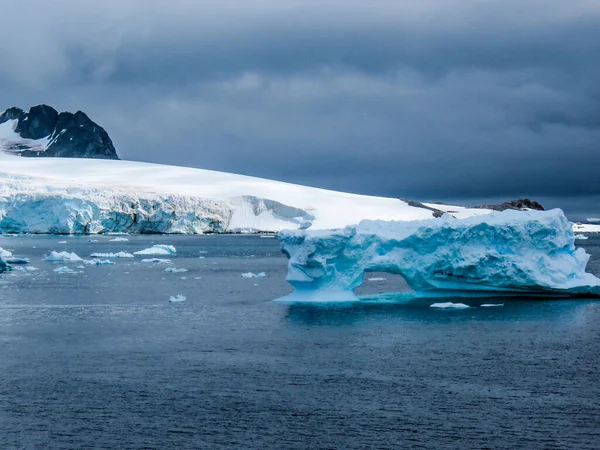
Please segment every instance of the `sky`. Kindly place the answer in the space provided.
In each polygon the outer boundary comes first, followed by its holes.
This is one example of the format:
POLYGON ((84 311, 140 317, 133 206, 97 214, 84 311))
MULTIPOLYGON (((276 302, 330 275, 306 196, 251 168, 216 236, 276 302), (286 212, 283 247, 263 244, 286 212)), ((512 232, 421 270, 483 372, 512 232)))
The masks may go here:
POLYGON ((433 201, 450 201, 473 204, 523 197, 535 198, 548 207, 562 207, 572 217, 600 216, 600 3, 596 0, 387 0, 257 0, 253 1, 155 0, 52 1, 22 0, 3 4, 0 19, 0 109, 48 103, 60 111, 82 110, 108 131, 121 158, 179 165, 239 173, 350 192, 433 201))

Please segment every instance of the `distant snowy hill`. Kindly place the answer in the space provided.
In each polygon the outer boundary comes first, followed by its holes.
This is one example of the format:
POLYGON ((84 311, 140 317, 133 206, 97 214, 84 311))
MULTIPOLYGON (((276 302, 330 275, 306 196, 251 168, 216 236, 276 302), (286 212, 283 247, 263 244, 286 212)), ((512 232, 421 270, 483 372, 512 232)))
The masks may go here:
MULTIPOLYGON (((275 232, 285 229, 311 228, 316 229, 338 228, 357 223, 364 219, 405 220, 433 218, 433 210, 413 205, 398 199, 364 196, 326 190, 240 175, 197 169, 127 161, 55 158, 25 158, 0 152, 0 233, 103 233, 108 232, 157 233, 254 232, 260 231, 275 232)), ((435 204, 436 209, 442 207, 461 216, 485 214, 491 210, 462 208, 435 204)))
POLYGON ((52 107, 45 105, 39 105, 33 107, 27 112, 15 107, 9 108, 0 115, 0 151, 11 154, 32 157, 90 158, 99 159, 119 159, 110 137, 104 129, 95 123, 84 113, 79 110, 75 113, 65 112, 59 113, 52 107))

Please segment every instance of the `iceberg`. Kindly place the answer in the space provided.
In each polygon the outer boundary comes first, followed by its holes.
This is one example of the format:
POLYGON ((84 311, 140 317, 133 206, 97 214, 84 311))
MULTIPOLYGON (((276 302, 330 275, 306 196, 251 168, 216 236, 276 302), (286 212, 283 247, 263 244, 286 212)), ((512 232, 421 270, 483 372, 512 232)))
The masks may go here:
POLYGON ((52 251, 49 255, 43 258, 44 261, 55 262, 78 262, 83 260, 76 254, 75 253, 63 251, 61 252, 52 251))
POLYGON ((241 276, 245 278, 264 278, 266 277, 266 273, 264 272, 262 272, 255 274, 251 272, 247 272, 249 273, 242 273, 241 276))
POLYGON ((184 268, 179 268, 169 267, 165 269, 164 272, 171 273, 183 273, 188 272, 188 270, 184 268))
POLYGON ((0 273, 6 272, 12 270, 10 265, 0 256, 0 273))
POLYGON ((470 306, 463 303, 462 303, 443 302, 445 303, 435 303, 430 305, 430 308, 443 309, 466 309, 471 308, 470 306))
POLYGON ((580 240, 585 240, 589 239, 588 236, 587 236, 583 234, 576 234, 575 237, 575 239, 580 240))
POLYGON ((126 252, 119 252, 115 253, 92 253, 89 257, 96 258, 134 258, 134 255, 131 254, 126 252))
POLYGON ((142 259, 141 262, 150 263, 161 263, 170 264, 171 262, 171 260, 170 259, 152 258, 150 259, 142 259))
POLYGON ((173 245, 156 244, 151 247, 140 251, 134 252, 135 255, 171 255, 176 254, 176 249, 173 245))
POLYGON ((182 295, 178 295, 176 296, 171 296, 169 300, 169 302, 174 303, 184 302, 186 301, 186 297, 182 295))
POLYGON ((128 240, 130 239, 121 237, 117 237, 112 239, 109 241, 116 242, 121 242, 130 241, 128 240))
POLYGON ((89 266, 93 266, 93 265, 97 266, 104 265, 114 265, 115 263, 109 260, 101 260, 97 259, 95 260, 85 260, 83 261, 85 265, 89 266))
POLYGON ((289 258, 287 281, 296 289, 285 301, 357 300, 352 290, 362 284, 364 271, 386 272, 401 275, 417 295, 464 295, 465 291, 475 294, 539 295, 574 296, 579 295, 600 296, 600 279, 584 271, 590 256, 583 249, 576 247, 572 226, 560 209, 546 211, 505 211, 459 219, 446 215, 435 219, 411 221, 362 221, 358 225, 330 231, 286 230, 279 233, 282 251, 289 258))
POLYGON ((25 264, 29 264, 29 258, 10 257, 5 259, 8 264, 19 264, 17 265, 25 264))
POLYGON ((77 271, 76 271, 64 266, 54 269, 53 271, 59 273, 67 273, 71 274, 82 273, 77 271))
POLYGON ((0 257, 3 258, 7 258, 12 256, 12 252, 11 252, 0 247, 0 257))

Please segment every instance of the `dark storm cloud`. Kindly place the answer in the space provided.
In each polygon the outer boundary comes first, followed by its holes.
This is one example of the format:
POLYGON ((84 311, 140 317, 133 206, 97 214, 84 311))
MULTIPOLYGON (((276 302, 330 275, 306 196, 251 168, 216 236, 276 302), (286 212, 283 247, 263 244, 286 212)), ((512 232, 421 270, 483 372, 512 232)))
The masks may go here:
POLYGON ((25 1, 5 7, 0 22, 5 34, 15 38, 0 42, 0 96, 7 106, 48 102, 60 109, 83 109, 110 132, 122 157, 224 170, 343 190, 391 196, 439 199, 478 199, 527 195, 551 198, 589 197, 591 213, 600 190, 600 6, 594 1, 577 0, 567 5, 557 1, 420 1, 400 6, 390 2, 220 2, 218 6, 203 1, 145 2, 134 0, 99 2, 95 6, 67 0, 53 4, 25 1))

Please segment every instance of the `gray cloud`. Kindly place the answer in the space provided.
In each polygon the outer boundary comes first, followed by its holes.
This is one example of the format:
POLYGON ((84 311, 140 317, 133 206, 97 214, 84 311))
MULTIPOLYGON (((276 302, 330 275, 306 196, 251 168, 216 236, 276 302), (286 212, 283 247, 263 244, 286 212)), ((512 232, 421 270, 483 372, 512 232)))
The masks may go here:
POLYGON ((596 201, 600 193, 600 64, 594 56, 600 54, 600 7, 596 1, 474 1, 421 1, 399 6, 389 1, 264 2, 240 5, 235 2, 154 2, 127 0, 90 3, 67 0, 60 2, 16 2, 3 8, 0 26, 11 39, 0 40, 0 96, 7 105, 25 106, 45 102, 65 110, 83 109, 109 131, 122 157, 230 171, 355 192, 427 199, 482 199, 525 195, 546 198, 554 206, 577 204, 577 214, 584 214, 585 197, 591 213, 600 208, 596 201))

